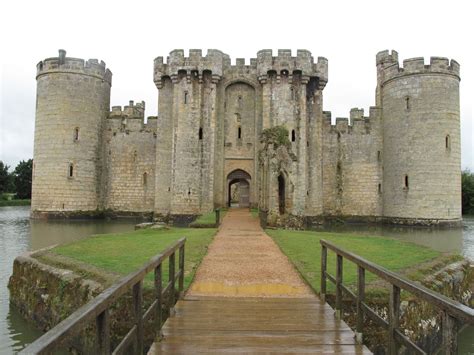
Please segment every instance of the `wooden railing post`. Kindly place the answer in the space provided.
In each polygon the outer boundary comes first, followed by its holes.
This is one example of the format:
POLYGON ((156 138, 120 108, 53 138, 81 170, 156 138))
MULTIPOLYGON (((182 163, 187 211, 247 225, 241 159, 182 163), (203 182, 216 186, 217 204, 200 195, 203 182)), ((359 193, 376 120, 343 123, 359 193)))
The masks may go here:
POLYGON ((390 290, 389 313, 388 311, 389 325, 388 332, 389 338, 388 345, 389 349, 388 354, 394 355, 398 353, 398 347, 397 342, 395 336, 395 330, 399 329, 400 309, 400 288, 394 285, 393 284, 390 290))
POLYGON ((216 209, 215 210, 215 218, 216 222, 215 223, 217 228, 220 224, 220 209, 218 208, 216 209))
POLYGON ((174 316, 175 293, 175 252, 173 252, 169 257, 169 281, 171 285, 169 292, 169 308, 170 316, 174 316))
POLYGON ((327 263, 327 248, 325 245, 321 245, 321 279, 320 292, 320 296, 323 302, 327 301, 326 300, 326 287, 327 281, 326 277, 327 263))
POLYGON ((136 337, 136 347, 135 345, 136 354, 143 354, 143 339, 144 341, 142 306, 143 298, 143 294, 142 281, 138 281, 133 287, 133 302, 135 317, 135 323, 137 328, 136 337))
POLYGON ((457 332, 455 328, 455 318, 451 317, 447 311, 443 311, 442 322, 442 333, 443 343, 442 343, 445 354, 457 354, 457 332))
POLYGON ((335 304, 336 312, 336 318, 341 320, 342 316, 342 292, 343 270, 343 259, 342 255, 337 254, 337 264, 336 285, 336 306, 335 304))
POLYGON ((106 309, 96 317, 96 326, 98 349, 98 354, 104 355, 111 353, 110 342, 110 330, 109 315, 109 311, 110 310, 106 309))
POLYGON ((155 293, 156 301, 157 301, 155 321, 155 328, 157 332, 157 337, 161 339, 162 332, 161 334, 162 318, 162 304, 163 300, 162 291, 162 264, 160 263, 155 269, 154 277, 155 293))
POLYGON ((362 344, 363 340, 364 313, 363 309, 362 304, 365 300, 365 270, 362 266, 358 266, 358 280, 357 284, 358 288, 356 309, 357 309, 356 333, 356 341, 360 344, 362 344))
POLYGON ((184 272, 185 252, 185 248, 184 243, 179 249, 179 273, 180 271, 179 278, 179 283, 178 281, 179 287, 179 299, 183 298, 184 294, 184 272))

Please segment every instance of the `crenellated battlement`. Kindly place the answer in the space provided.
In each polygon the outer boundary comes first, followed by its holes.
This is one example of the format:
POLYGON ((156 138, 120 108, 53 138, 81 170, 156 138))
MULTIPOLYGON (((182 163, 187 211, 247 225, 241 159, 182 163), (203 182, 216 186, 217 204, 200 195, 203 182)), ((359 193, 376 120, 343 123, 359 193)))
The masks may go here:
POLYGON ((381 109, 373 105, 370 109, 369 116, 364 116, 364 108, 351 108, 349 117, 337 117, 335 120, 335 124, 332 124, 331 116, 332 116, 330 111, 323 111, 323 126, 326 132, 330 134, 345 133, 349 134, 354 133, 366 134, 370 133, 372 126, 377 123, 381 116, 381 109))
MULTIPOLYGON (((460 79, 460 66, 458 62, 453 59, 450 60, 444 57, 430 57, 430 62, 426 65, 423 57, 416 57, 403 60, 403 66, 399 67, 398 57, 398 53, 395 60, 394 56, 392 62, 382 62, 386 64, 383 70, 384 74, 384 83, 393 79, 404 76, 411 75, 438 74, 444 74, 454 76, 460 79)), ((377 62, 379 65, 379 55, 388 51, 377 53, 377 62)), ((392 53, 396 53, 394 50, 392 53)))
POLYGON ((296 57, 292 57, 292 51, 288 49, 278 49, 277 56, 273 56, 273 53, 271 49, 266 49, 264 50, 260 50, 257 54, 257 74, 260 81, 266 81, 269 72, 276 72, 279 76, 283 71, 291 74, 294 72, 300 72, 303 78, 306 77, 319 77, 319 88, 322 89, 326 85, 328 78, 328 60, 320 56, 315 64, 310 51, 306 50, 297 50, 296 57))
POLYGON ((99 61, 96 59, 90 59, 86 61, 83 59, 78 58, 66 57, 66 51, 61 49, 60 48, 58 57, 53 57, 45 59, 37 64, 37 73, 36 78, 49 73, 73 73, 91 76, 101 79, 111 84, 112 78, 112 72, 107 68, 104 61, 99 61))
POLYGON ((202 56, 202 50, 198 49, 189 49, 189 57, 185 57, 183 49, 176 49, 171 51, 165 62, 163 56, 157 57, 154 61, 154 81, 158 88, 162 86, 162 77, 167 76, 173 79, 178 77, 178 73, 184 71, 189 77, 192 72, 196 72, 201 79, 203 71, 210 71, 214 80, 220 80, 226 66, 230 66, 230 57, 226 54, 219 50, 213 49, 208 49, 206 56, 202 56))
POLYGON ((134 100, 130 100, 128 105, 123 107, 121 106, 113 106, 111 112, 110 110, 109 119, 118 118, 135 118, 144 119, 145 105, 144 101, 134 104, 134 100))
POLYGON ((385 50, 377 53, 376 58, 376 65, 389 65, 394 63, 398 63, 398 52, 394 50, 390 51, 389 50, 385 50))

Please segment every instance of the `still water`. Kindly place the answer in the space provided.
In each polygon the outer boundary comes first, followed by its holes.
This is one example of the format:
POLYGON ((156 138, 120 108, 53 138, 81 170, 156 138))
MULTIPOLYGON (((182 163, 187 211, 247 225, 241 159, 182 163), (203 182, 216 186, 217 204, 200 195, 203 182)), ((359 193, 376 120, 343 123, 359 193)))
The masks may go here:
POLYGON ((9 292, 7 288, 8 280, 12 272, 13 261, 15 257, 25 252, 42 248, 56 244, 71 242, 95 234, 99 234, 132 231, 136 222, 131 220, 121 221, 33 221, 29 219, 30 206, 20 206, 18 207, 0 207, 0 354, 11 354, 17 352, 41 335, 42 333, 23 320, 19 313, 9 305, 9 292))
MULTIPOLYGON (((56 244, 71 242, 95 234, 99 234, 132 231, 136 221, 33 221, 29 219, 29 205, 19 207, 0 207, 0 354, 10 354, 18 351, 42 334, 22 319, 15 309, 9 305, 8 279, 11 275, 13 262, 15 257, 27 251, 35 250, 56 244)), ((334 231, 348 231, 355 233, 389 236, 431 247, 440 251, 458 252, 474 261, 474 217, 464 219, 464 228, 452 230, 432 230, 416 228, 404 228, 360 226, 341 227, 330 229, 334 231)), ((462 333, 460 341, 460 353, 467 354, 474 354, 474 330, 472 328, 462 333)))

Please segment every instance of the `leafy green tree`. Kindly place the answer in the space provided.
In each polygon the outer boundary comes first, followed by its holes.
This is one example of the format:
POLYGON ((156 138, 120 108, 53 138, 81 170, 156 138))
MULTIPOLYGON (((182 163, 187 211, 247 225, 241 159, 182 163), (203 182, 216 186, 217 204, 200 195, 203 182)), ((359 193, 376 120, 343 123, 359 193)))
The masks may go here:
POLYGON ((12 185, 10 184, 11 178, 9 171, 8 173, 9 168, 10 167, 2 162, 4 161, 0 161, 0 194, 5 192, 9 192, 9 187, 12 185))
POLYGON ((462 171, 462 214, 474 214, 474 174, 468 170, 462 171))
POLYGON ((21 161, 16 167, 13 173, 14 177, 14 181, 17 197, 17 198, 22 199, 31 199, 32 178, 32 174, 33 160, 29 159, 28 161, 21 161))

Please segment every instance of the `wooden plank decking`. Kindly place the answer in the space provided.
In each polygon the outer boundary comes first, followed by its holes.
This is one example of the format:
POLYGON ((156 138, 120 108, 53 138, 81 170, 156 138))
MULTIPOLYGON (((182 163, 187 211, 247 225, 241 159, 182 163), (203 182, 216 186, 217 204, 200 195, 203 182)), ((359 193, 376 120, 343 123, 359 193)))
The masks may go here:
POLYGON ((163 328, 163 339, 154 343, 148 354, 171 354, 218 353, 228 352, 239 353, 306 353, 347 354, 371 354, 366 347, 356 344, 352 330, 343 322, 335 319, 333 309, 316 298, 244 298, 188 297, 177 302, 175 315, 167 320, 163 328))

